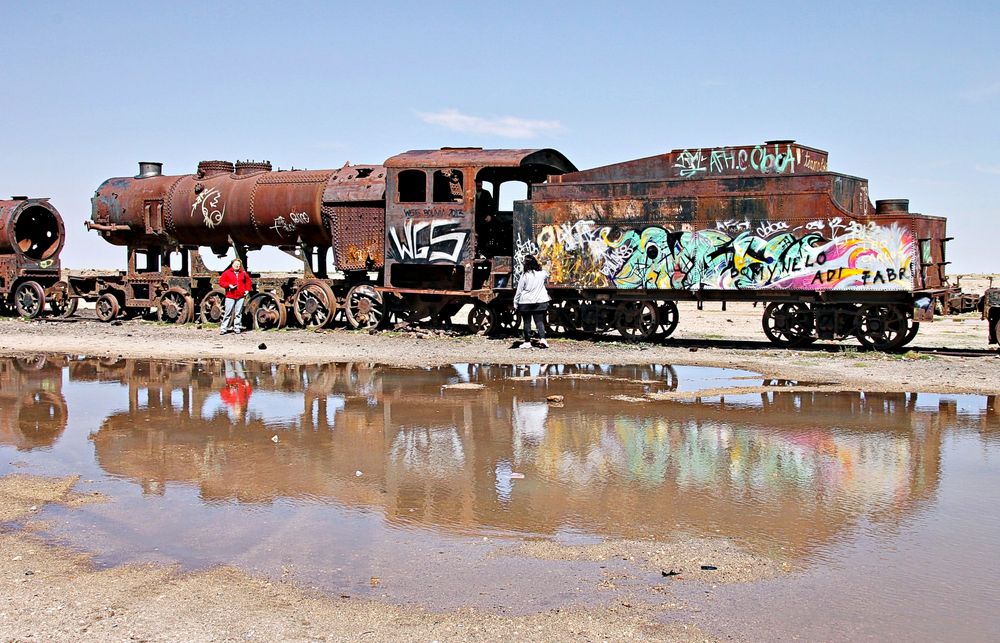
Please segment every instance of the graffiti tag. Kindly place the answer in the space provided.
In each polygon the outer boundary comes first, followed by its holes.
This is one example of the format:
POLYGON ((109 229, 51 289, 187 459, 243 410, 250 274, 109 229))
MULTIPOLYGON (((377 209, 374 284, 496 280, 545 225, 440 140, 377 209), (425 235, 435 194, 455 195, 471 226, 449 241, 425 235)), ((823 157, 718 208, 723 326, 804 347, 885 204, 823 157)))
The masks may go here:
POLYGON ((214 228, 221 223, 225 215, 225 206, 219 207, 222 197, 220 190, 217 188, 210 188, 199 193, 196 198, 192 206, 191 214, 193 218, 199 210, 205 225, 210 228, 214 228))
POLYGON ((438 262, 459 263, 468 232, 457 230, 460 223, 449 220, 434 220, 432 221, 409 221, 404 224, 401 239, 396 229, 390 229, 389 234, 394 257, 398 261, 424 262, 431 263, 438 262))

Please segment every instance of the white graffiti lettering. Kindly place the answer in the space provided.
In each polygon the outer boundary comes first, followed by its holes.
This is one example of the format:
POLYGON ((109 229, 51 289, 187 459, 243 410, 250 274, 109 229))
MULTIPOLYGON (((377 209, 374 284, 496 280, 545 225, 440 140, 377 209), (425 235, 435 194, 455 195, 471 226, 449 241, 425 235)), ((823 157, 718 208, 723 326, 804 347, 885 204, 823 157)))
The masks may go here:
POLYGON ((192 206, 191 214, 193 218, 199 210, 205 225, 210 228, 214 228, 221 223, 225 215, 225 206, 219 207, 222 196, 218 188, 212 188, 203 191, 198 194, 192 206))
POLYGON ((762 222, 756 229, 756 234, 761 237, 767 237, 779 232, 789 229, 789 223, 782 221, 778 221, 774 222, 762 222))
POLYGON ((459 223, 449 220, 434 220, 432 221, 408 221, 403 225, 402 241, 396 229, 390 229, 389 235, 398 261, 459 263, 468 232, 456 230, 459 223), (427 234, 421 234, 426 230, 427 234))

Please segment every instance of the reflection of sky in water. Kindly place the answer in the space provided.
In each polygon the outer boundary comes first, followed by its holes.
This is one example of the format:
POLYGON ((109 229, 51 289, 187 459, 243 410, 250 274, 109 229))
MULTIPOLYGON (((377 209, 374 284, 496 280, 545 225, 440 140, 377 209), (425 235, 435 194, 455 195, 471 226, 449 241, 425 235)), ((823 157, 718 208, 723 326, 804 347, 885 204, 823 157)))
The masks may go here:
MULTIPOLYGON (((300 393, 285 393, 256 389, 251 393, 246 409, 247 420, 257 420, 283 426, 293 426, 303 415, 303 400, 300 393)), ((205 399, 200 410, 200 416, 206 420, 220 414, 228 415, 235 420, 235 414, 232 408, 225 404, 220 393, 215 393, 205 399)), ((345 397, 341 395, 326 395, 325 423, 333 428, 337 413, 345 407, 345 397)), ((320 405, 312 404, 312 419, 314 423, 320 423, 320 405)), ((179 398, 174 408, 183 409, 183 401, 179 398)))

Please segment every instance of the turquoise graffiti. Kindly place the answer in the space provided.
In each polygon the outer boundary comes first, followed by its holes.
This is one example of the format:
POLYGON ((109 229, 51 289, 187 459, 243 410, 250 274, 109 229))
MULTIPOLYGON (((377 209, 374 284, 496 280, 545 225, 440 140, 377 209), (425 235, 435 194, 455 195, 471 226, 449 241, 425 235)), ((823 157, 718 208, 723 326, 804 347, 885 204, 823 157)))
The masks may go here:
POLYGON ((793 229, 785 222, 767 223, 737 231, 716 229, 674 231, 657 225, 639 229, 602 225, 589 221, 543 227, 536 236, 539 257, 548 265, 551 283, 578 287, 632 289, 763 289, 768 288, 818 290, 865 288, 888 290, 912 290, 915 242, 909 230, 896 224, 886 226, 836 221, 813 221, 793 229))

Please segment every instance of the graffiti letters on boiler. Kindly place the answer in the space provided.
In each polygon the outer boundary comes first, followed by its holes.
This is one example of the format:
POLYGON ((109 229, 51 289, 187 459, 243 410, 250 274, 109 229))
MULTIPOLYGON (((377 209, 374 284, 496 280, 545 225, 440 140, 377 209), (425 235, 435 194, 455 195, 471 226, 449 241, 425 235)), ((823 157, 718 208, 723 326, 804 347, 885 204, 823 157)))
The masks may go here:
POLYGON ((215 187, 199 192, 192 206, 192 217, 199 213, 202 215, 204 223, 208 228, 213 228, 219 225, 222 221, 225 215, 225 205, 220 206, 222 195, 219 189, 215 187))
POLYGON ((590 221, 545 226, 535 235, 540 257, 549 267, 552 284, 623 289, 768 289, 829 290, 840 289, 911 290, 915 242, 909 230, 897 224, 883 226, 836 219, 802 222, 718 222, 714 229, 676 231, 660 226, 633 228, 600 225, 590 221))
POLYGON ((450 219, 442 220, 407 221, 399 232, 396 228, 389 228, 389 245, 395 261, 414 263, 459 263, 465 246, 467 231, 457 230, 460 223, 450 219))

